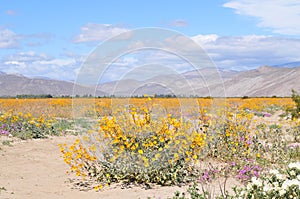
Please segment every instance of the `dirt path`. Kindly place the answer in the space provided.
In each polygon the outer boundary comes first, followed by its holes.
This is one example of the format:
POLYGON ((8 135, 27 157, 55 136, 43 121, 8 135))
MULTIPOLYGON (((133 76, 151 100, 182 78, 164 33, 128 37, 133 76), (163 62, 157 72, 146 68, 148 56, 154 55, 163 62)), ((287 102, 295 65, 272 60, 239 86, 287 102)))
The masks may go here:
POLYGON ((77 189, 74 189, 74 185, 68 179, 72 178, 75 176, 66 174, 68 167, 63 161, 58 146, 59 143, 71 143, 75 140, 75 136, 69 136, 65 137, 55 137, 43 140, 31 140, 17 143, 13 143, 13 146, 1 146, 0 155, 0 198, 3 199, 77 199, 85 198, 92 199, 114 199, 123 198, 125 199, 146 198, 150 196, 154 198, 165 198, 173 196, 174 191, 184 189, 177 187, 162 187, 146 190, 139 187, 135 187, 130 189, 122 189, 119 187, 112 187, 100 192, 95 192, 94 190, 86 191, 81 191, 77 189), (1 190, 2 186, 6 190, 1 190))

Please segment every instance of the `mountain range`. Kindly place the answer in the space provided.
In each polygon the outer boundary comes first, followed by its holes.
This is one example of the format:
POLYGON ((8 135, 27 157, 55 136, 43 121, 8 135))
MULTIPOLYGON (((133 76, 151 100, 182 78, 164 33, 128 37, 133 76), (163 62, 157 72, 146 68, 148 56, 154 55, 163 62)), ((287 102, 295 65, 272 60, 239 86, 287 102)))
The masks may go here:
POLYGON ((283 65, 273 66, 262 66, 256 69, 244 71, 222 70, 217 70, 214 68, 204 68, 179 74, 173 74, 159 75, 146 80, 140 81, 132 79, 127 79, 109 82, 97 85, 76 85, 76 93, 73 92, 74 83, 65 81, 55 80, 37 77, 31 78, 15 74, 7 74, 0 71, 0 96, 14 96, 22 94, 31 94, 35 95, 42 94, 50 94, 54 96, 70 95, 79 95, 108 96, 133 96, 147 94, 151 95, 156 94, 183 96, 195 96, 204 97, 208 96, 217 97, 240 97, 245 96, 254 97, 269 96, 267 97, 275 96, 282 97, 291 95, 291 90, 300 91, 300 61, 283 65))
MULTIPOLYGON (((49 94, 55 96, 69 95, 69 96, 73 95, 73 91, 74 83, 65 81, 54 80, 42 78, 31 78, 27 77, 17 74, 6 74, 0 71, 0 96, 2 97, 9 96, 13 96, 27 94, 32 95, 49 94)), ((76 90, 78 95, 88 95, 94 93, 94 89, 92 87, 82 86, 78 85, 76 90)), ((106 94, 102 92, 97 90, 96 95, 103 95, 106 94)))

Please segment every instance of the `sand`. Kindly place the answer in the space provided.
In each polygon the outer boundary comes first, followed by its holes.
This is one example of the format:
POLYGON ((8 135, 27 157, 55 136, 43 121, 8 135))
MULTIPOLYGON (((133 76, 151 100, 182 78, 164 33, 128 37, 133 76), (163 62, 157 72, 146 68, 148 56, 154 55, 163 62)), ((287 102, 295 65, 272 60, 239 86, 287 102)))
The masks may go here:
POLYGON ((48 139, 20 141, 13 141, 12 146, 8 146, 0 144, 0 198, 3 199, 77 199, 85 198, 94 199, 116 199, 120 198, 129 199, 141 198, 141 199, 149 197, 156 198, 165 198, 173 196, 173 195, 176 190, 185 190, 187 187, 156 187, 152 189, 146 189, 142 187, 133 186, 132 188, 123 189, 119 186, 113 186, 98 192, 93 190, 83 191, 73 184, 77 180, 73 174, 67 174, 68 166, 63 161, 58 145, 60 143, 65 143, 70 144, 77 138, 74 136, 67 136, 65 137, 52 137, 48 139))

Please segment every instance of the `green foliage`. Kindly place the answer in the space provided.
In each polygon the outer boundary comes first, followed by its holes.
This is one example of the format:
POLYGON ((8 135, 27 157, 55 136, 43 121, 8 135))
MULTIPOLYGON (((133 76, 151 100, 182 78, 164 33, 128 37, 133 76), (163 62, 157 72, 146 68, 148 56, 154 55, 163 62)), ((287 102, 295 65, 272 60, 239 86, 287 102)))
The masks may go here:
POLYGON ((292 119, 299 118, 300 116, 300 95, 294 90, 292 90, 292 94, 291 97, 294 103, 295 103, 295 107, 290 107, 286 108, 286 115, 290 115, 292 119))
POLYGON ((200 191, 199 187, 198 189, 198 184, 196 183, 192 184, 194 185, 189 186, 188 191, 187 189, 187 194, 184 192, 181 193, 177 191, 178 192, 175 192, 173 197, 171 198, 167 198, 170 199, 204 199, 208 198, 208 195, 209 193, 205 191, 200 191))
POLYGON ((17 95, 16 98, 20 98, 20 99, 24 98, 29 99, 33 99, 48 98, 52 98, 52 95, 48 94, 41 94, 37 95, 29 94, 23 94, 21 95, 17 95))
POLYGON ((8 136, 10 135, 24 140, 29 139, 33 139, 46 138, 50 135, 55 135, 57 136, 69 127, 70 125, 66 124, 70 122, 63 120, 59 120, 51 119, 41 116, 37 118, 30 115, 32 114, 21 114, 23 113, 16 114, 8 112, 0 115, 0 135, 4 135, 8 136))
POLYGON ((212 193, 200 188, 198 183, 194 183, 193 185, 190 185, 186 192, 181 193, 177 191, 175 192, 173 197, 167 199, 208 199, 212 198, 221 199, 241 199, 239 198, 253 199, 251 198, 257 199, 261 198, 268 199, 275 199, 296 198, 300 198, 300 188, 299 190, 300 182, 299 176, 300 172, 300 162, 291 163, 282 170, 273 169, 268 172, 261 178, 253 177, 250 182, 243 187, 232 187, 233 194, 229 194, 226 190, 225 192, 221 191, 223 195, 217 195, 213 196, 212 193))
POLYGON ((12 146, 11 143, 12 141, 7 140, 3 140, 2 143, 2 145, 12 146))
POLYGON ((296 106, 293 110, 292 108, 291 115, 292 113, 292 118, 299 118, 300 114, 300 95, 298 93, 297 94, 295 90, 292 90, 292 95, 291 97, 294 102, 295 102, 296 106))
POLYGON ((300 162, 294 162, 296 163, 291 163, 283 170, 276 170, 278 169, 270 170, 263 178, 252 178, 252 180, 246 187, 239 189, 235 189, 235 195, 231 198, 265 198, 269 199, 274 198, 278 199, 293 198, 300 198, 300 188, 299 190, 300 181, 299 177, 300 171, 300 162))

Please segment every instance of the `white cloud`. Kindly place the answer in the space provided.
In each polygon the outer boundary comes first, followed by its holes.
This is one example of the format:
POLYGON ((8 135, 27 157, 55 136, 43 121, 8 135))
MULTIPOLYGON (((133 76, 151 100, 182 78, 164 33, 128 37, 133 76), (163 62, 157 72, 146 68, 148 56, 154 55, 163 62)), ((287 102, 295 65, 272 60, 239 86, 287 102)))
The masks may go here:
MULTIPOLYGON (((279 37, 265 35, 227 36, 228 37, 213 34, 209 35, 197 35, 191 38, 203 48, 213 60, 217 66, 221 68, 239 70, 255 68, 262 65, 276 65, 300 60, 300 39, 293 38, 279 37)), ((0 59, 0 71, 8 73, 19 73, 28 76, 45 76, 51 78, 69 80, 75 79, 81 65, 85 60, 86 56, 69 51, 66 51, 58 57, 53 57, 43 53, 38 53, 34 51, 26 51, 8 55, 0 59)), ((179 57, 171 53, 160 50, 141 49, 140 51, 133 52, 120 57, 110 65, 110 69, 106 71, 107 78, 104 78, 108 81, 114 78, 118 78, 134 69, 138 71, 138 68, 147 65, 161 65, 178 72, 183 72, 195 69, 179 57)), ((174 43, 174 47, 179 44, 184 44, 185 39, 178 37, 177 40, 173 38, 169 41, 174 43)), ((152 71, 163 74, 165 70, 158 71, 159 67, 152 71)), ((190 45, 192 53, 194 45, 190 45)), ((144 41, 140 41, 142 48, 144 41)), ((140 75, 142 79, 142 73, 136 73, 140 75)), ((185 49, 190 46, 188 44, 185 49)), ((180 49, 183 46, 179 45, 180 49)))
POLYGON ((4 60, 9 61, 29 62, 40 61, 46 60, 50 60, 52 58, 44 53, 37 53, 33 51, 27 51, 25 52, 20 52, 16 54, 11 54, 8 56, 4 57, 4 60))
POLYGON ((201 35, 197 35, 191 38, 198 43, 203 44, 209 43, 211 42, 215 42, 219 37, 219 36, 215 34, 203 35, 199 34, 201 35))
POLYGON ((113 65, 124 66, 129 66, 129 67, 133 65, 138 62, 138 59, 134 57, 127 56, 126 58, 126 56, 121 59, 118 59, 117 61, 113 63, 113 65))
POLYGON ((275 65, 290 62, 299 61, 300 57, 300 39, 287 38, 270 36, 260 35, 237 36, 235 37, 227 37, 213 36, 217 39, 206 39, 212 37, 208 35, 198 35, 191 38, 201 45, 218 67, 225 68, 238 69, 252 68, 257 67, 261 65, 275 65))
POLYGON ((299 0, 232 0, 222 5, 225 7, 235 9, 237 14, 244 15, 252 16, 258 18, 259 22, 258 25, 259 27, 268 28, 272 29, 275 33, 295 35, 300 34, 300 4, 299 0))
MULTIPOLYGON (((106 69, 102 77, 102 81, 114 80, 118 80, 124 78, 129 78, 139 80, 144 80, 157 75, 164 75, 185 72, 191 70, 196 70, 191 65, 181 58, 171 53, 160 50, 146 49, 148 50, 143 50, 134 52, 130 54, 125 55, 119 58, 106 69)), ((93 70, 97 71, 96 68, 93 70)))
MULTIPOLYGON (((192 56, 203 57, 197 64, 198 67, 212 66, 204 55, 200 53, 206 52, 216 65, 217 67, 225 69, 240 70, 252 69, 264 65, 277 65, 285 63, 299 61, 300 59, 300 39, 296 39, 283 37, 278 37, 266 35, 227 36, 228 37, 215 35, 197 35, 191 38, 202 47, 205 51, 199 51, 194 52, 196 45, 186 45, 187 37, 185 41, 182 37, 169 39, 175 49, 175 45, 183 50, 183 44, 185 49, 189 48, 189 52, 192 56)), ((182 59, 180 55, 173 54, 162 50, 146 49, 141 49, 140 51, 133 52, 121 57, 111 64, 105 73, 105 79, 106 81, 119 78, 123 75, 146 65, 160 65, 180 73, 196 69, 193 66, 182 59)), ((139 79, 141 79, 148 74, 145 74, 138 73, 139 79)), ((161 74, 168 72, 158 67, 161 70, 157 71, 161 74)), ((142 40, 140 47, 144 47, 145 45, 142 40)))
POLYGON ((6 28, 1 28, 0 26, 0 49, 8 49, 21 48, 24 44, 28 46, 39 46, 50 41, 54 36, 53 34, 47 33, 26 34, 20 34, 16 33, 13 31, 6 28))
POLYGON ((54 65, 61 66, 65 66, 73 64, 75 64, 75 60, 73 59, 52 59, 54 60, 40 61, 39 60, 39 64, 44 65, 54 65))
POLYGON ((101 24, 89 23, 81 27, 81 33, 73 38, 73 42, 75 43, 92 42, 102 41, 112 37, 128 31, 128 29, 121 27, 109 24, 101 24))
POLYGON ((43 53, 37 53, 33 51, 29 51, 27 52, 20 52, 3 58, 0 67, 0 71, 8 73, 16 73, 31 77, 41 76, 55 79, 68 80, 74 80, 78 71, 79 66, 80 68, 81 61, 73 58, 68 58, 60 59, 52 57, 43 53))
POLYGON ((1 48, 6 49, 11 48, 15 48, 19 47, 20 43, 19 45, 20 36, 12 31, 8 29, 0 29, 0 50, 1 48))

